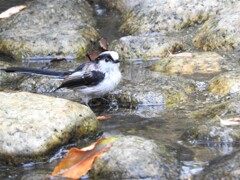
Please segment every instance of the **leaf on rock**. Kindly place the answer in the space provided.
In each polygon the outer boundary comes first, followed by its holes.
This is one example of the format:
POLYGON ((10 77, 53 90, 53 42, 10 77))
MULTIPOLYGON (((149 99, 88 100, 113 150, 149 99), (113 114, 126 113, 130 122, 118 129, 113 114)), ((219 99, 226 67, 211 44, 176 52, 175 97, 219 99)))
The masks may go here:
POLYGON ((103 37, 99 40, 99 44, 102 49, 106 51, 107 49, 108 51, 108 45, 107 38, 103 37))
POLYGON ((26 8, 26 6, 24 5, 18 5, 20 6, 16 6, 12 7, 1 13, 0 14, 0 19, 7 18, 13 15, 14 14, 15 14, 26 8))
POLYGON ((188 52, 184 52, 176 54, 172 54, 169 50, 169 57, 182 57, 189 58, 193 57, 192 53, 188 52))
POLYGON ((110 148, 113 142, 117 140, 117 138, 103 138, 101 139, 100 139, 92 145, 82 149, 72 148, 69 151, 65 159, 63 159, 57 167, 56 166, 53 172, 52 171, 52 176, 60 176, 74 179, 78 179, 82 176, 86 174, 91 168, 94 161, 94 160, 110 148))
POLYGON ((97 50, 93 50, 88 52, 87 51, 86 57, 87 55, 88 60, 91 61, 95 60, 99 55, 101 52, 102 51, 97 50))

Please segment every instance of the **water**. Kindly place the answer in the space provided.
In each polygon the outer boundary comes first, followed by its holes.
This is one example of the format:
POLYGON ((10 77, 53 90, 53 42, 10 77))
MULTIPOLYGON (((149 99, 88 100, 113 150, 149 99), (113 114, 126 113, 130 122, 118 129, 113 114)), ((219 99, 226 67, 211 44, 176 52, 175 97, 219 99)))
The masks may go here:
POLYGON ((25 4, 26 2, 30 2, 32 0, 0 0, 0 13, 8 9, 9 8, 13 7, 14 6, 25 4))
MULTIPOLYGON (((202 170, 202 167, 208 163, 208 161, 220 155, 231 153, 236 148, 228 145, 218 146, 205 146, 193 144, 185 144, 180 138, 183 132, 188 128, 198 123, 197 120, 189 116, 189 112, 197 109, 201 107, 194 103, 197 98, 202 99, 195 94, 188 106, 180 106, 176 108, 171 108, 167 109, 163 106, 140 106, 136 108, 126 108, 120 107, 110 108, 92 108, 97 115, 108 115, 112 117, 109 120, 101 121, 101 126, 104 133, 116 134, 135 135, 154 140, 158 144, 167 144, 176 154, 182 170, 180 178, 187 179, 189 175, 194 174, 202 170)), ((55 155, 44 162, 33 162, 15 167, 10 165, 0 167, 0 180, 15 179, 44 179, 45 176, 51 172, 65 152, 71 145, 69 146, 65 146, 56 153, 55 155)), ((107 37, 109 42, 122 36, 118 31, 121 18, 117 11, 109 11, 99 1, 95 1, 92 5, 95 10, 95 14, 100 33, 103 37, 107 37)), ((132 82, 139 83, 150 78, 156 78, 156 73, 150 71, 148 68, 152 61, 146 62, 137 61, 133 63, 122 64, 122 69, 125 80, 132 82)), ((19 5, 26 2, 26 0, 0 0, 0 12, 15 5, 19 5)), ((208 76, 198 76, 194 77, 188 77, 199 81, 199 89, 204 88, 204 84, 201 83, 202 80, 212 78, 208 76)))

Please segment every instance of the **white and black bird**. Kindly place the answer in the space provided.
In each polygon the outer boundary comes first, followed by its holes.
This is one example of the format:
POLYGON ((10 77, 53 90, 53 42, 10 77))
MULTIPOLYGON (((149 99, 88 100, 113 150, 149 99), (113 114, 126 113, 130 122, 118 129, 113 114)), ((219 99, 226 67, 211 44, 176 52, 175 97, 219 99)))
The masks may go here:
POLYGON ((45 75, 58 77, 64 79, 62 83, 55 91, 62 88, 77 89, 82 95, 82 99, 84 103, 88 105, 89 100, 96 98, 101 97, 105 94, 115 89, 115 88, 119 83, 121 79, 121 73, 119 68, 120 66, 119 56, 117 52, 113 51, 105 51, 98 56, 95 60, 82 64, 73 71, 61 72, 54 71, 50 70, 39 69, 33 68, 15 67, 11 67, 3 69, 0 69, 6 72, 16 72, 45 75))

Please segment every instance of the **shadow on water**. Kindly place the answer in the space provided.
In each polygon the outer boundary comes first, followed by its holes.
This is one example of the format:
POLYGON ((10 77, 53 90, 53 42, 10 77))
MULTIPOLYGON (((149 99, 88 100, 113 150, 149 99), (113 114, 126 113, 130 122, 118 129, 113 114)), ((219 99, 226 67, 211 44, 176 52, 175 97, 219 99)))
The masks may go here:
MULTIPOLYGON (((206 165, 208 161, 220 155, 229 153, 233 151, 235 147, 229 146, 206 146, 192 145, 190 144, 186 145, 179 139, 184 131, 197 123, 196 119, 192 118, 187 115, 190 109, 178 108, 171 108, 166 110, 165 105, 159 106, 139 106, 135 108, 110 107, 108 106, 92 108, 97 115, 111 115, 110 119, 101 122, 102 129, 105 133, 109 133, 114 136, 114 134, 134 135, 143 137, 149 139, 153 139, 158 144, 165 144, 169 146, 172 151, 176 153, 182 169, 182 177, 185 178, 190 174, 196 173, 202 170, 202 166, 206 165)), ((34 176, 34 179, 44 179, 46 174, 50 174, 57 162, 36 162, 23 165, 19 167, 5 166, 0 167, 0 180, 15 179, 30 179, 34 176)), ((118 12, 114 10, 107 10, 104 5, 98 0, 90 2, 95 11, 95 17, 100 35, 104 37, 107 37, 109 42, 122 36, 118 31, 120 24, 121 18, 118 12)), ((126 63, 121 66, 124 77, 125 80, 136 83, 139 83, 150 78, 158 78, 159 75, 150 71, 148 67, 153 62, 145 62, 137 61, 133 63, 126 63)), ((21 0, 0 0, 0 12, 14 5, 18 5, 27 1, 21 0)), ((58 151, 60 158, 64 154, 69 147, 67 146, 58 151)))

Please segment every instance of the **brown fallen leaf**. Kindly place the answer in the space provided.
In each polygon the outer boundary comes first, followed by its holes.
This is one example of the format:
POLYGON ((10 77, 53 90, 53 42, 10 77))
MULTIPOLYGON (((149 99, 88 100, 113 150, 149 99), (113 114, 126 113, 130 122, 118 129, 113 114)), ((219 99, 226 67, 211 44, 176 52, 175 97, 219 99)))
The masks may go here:
POLYGON ((111 118, 111 116, 97 116, 97 119, 100 120, 107 120, 111 118))
POLYGON ((96 50, 92 50, 88 52, 87 52, 86 56, 88 57, 89 61, 92 61, 96 59, 101 52, 102 51, 96 50))
POLYGON ((95 143, 90 146, 87 147, 82 149, 72 148, 69 151, 66 158, 61 161, 59 165, 55 168, 51 175, 52 176, 58 176, 70 178, 74 179, 78 179, 82 176, 86 174, 91 168, 94 161, 94 160, 110 148, 113 142, 117 140, 117 138, 101 138, 95 143))
POLYGON ((20 6, 15 6, 8 9, 0 14, 0 19, 7 18, 13 15, 14 14, 15 14, 26 8, 26 5, 18 5, 20 6))
POLYGON ((108 51, 108 45, 107 38, 103 37, 99 40, 99 44, 102 49, 106 51, 107 49, 108 51))

